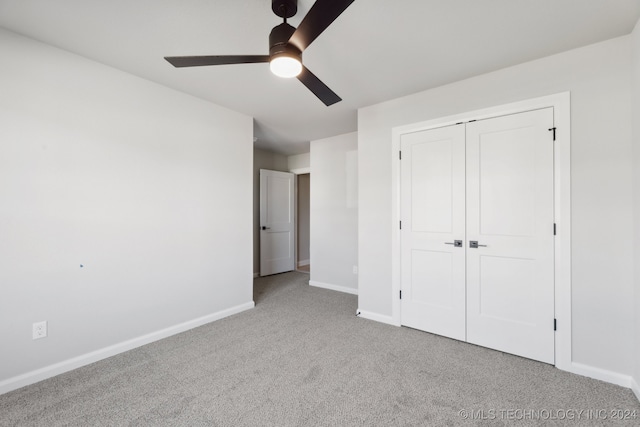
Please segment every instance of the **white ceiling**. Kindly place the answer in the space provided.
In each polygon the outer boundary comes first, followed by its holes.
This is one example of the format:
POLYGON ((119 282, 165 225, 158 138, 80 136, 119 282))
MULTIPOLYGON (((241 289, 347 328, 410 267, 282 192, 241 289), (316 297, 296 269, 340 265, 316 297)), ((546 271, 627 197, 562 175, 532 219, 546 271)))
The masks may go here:
MULTIPOLYGON (((327 108, 296 79, 281 79, 269 73, 268 64, 248 64, 176 69, 164 60, 163 56, 246 54, 267 55, 269 30, 282 21, 271 12, 271 0, 0 0, 0 26, 169 87, 182 91, 254 117, 256 146, 285 154, 308 152, 309 141, 357 130, 357 108, 406 95, 534 59, 630 33, 640 16, 640 0, 356 0, 304 53, 304 64, 344 100, 327 108)), ((298 0, 298 14, 288 22, 296 27, 314 0, 298 0)))

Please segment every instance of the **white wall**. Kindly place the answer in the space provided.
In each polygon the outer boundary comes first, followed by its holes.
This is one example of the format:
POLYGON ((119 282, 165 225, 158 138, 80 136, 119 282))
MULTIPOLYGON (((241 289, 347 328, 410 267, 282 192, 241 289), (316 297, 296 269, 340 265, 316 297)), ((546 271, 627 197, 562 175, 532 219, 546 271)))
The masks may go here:
POLYGON ((251 189, 252 119, 100 64, 0 29, 0 49, 3 59, 0 74, 0 393, 29 383, 253 305, 251 269, 251 189), (48 320, 49 337, 35 341, 30 338, 32 322, 48 320))
POLYGON ((630 86, 631 72, 630 37, 624 37, 523 64, 359 110, 359 128, 358 135, 360 204, 359 211, 359 308, 383 319, 392 315, 391 270, 391 162, 391 131, 394 127, 571 90, 572 138, 572 330, 574 362, 628 376, 633 372, 633 275, 632 240, 628 237, 633 224, 632 213, 631 106, 630 86))
POLYGON ((634 167, 634 195, 635 247, 634 260, 635 270, 634 274, 635 288, 635 352, 634 391, 640 401, 640 20, 636 25, 632 35, 633 79, 633 119, 634 127, 633 131, 634 149, 633 163, 634 167))
POLYGON ((279 171, 288 171, 287 157, 283 155, 260 149, 254 148, 253 155, 253 268, 254 276, 259 275, 260 267, 260 233, 259 229, 260 225, 260 169, 265 169, 279 171))
POLYGON ((357 229, 358 214, 357 201, 357 133, 351 133, 329 138, 310 142, 310 162, 312 173, 310 211, 310 251, 311 269, 310 284, 351 293, 357 293, 357 277, 353 272, 353 266, 357 265, 358 252, 357 229))

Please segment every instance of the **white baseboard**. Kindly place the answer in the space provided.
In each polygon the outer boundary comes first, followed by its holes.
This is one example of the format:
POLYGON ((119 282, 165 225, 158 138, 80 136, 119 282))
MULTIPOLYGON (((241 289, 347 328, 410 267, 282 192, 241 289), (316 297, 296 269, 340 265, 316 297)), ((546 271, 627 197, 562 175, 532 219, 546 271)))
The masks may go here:
POLYGON ((357 295, 358 294, 358 290, 354 288, 352 288, 336 285, 319 282, 310 280, 309 285, 311 286, 328 289, 341 292, 357 295))
MULTIPOLYGON (((599 380, 614 384, 631 389, 640 402, 640 386, 632 376, 622 374, 607 370, 602 369, 579 363, 572 362, 567 370, 569 372, 599 380)), ((392 317, 358 309, 357 314, 359 317, 395 326, 401 326, 392 317)))
POLYGON ((253 278, 257 278, 260 277, 260 273, 259 272, 257 273, 253 273, 253 278))
POLYGON ((614 384, 628 388, 632 388, 632 377, 630 376, 599 368, 594 367, 580 363, 572 362, 570 366, 569 372, 584 376, 614 384))
POLYGON ((299 266, 305 266, 310 264, 310 260, 308 259, 304 260, 299 260, 297 264, 299 266))
POLYGON ((0 395, 11 391, 81 367, 115 355, 144 345, 194 328, 255 307, 253 300, 249 302, 198 318, 113 345, 26 373, 5 380, 0 382, 0 395))
POLYGON ((376 313, 365 311, 358 309, 357 313, 359 317, 387 324, 394 326, 401 326, 396 322, 395 322, 392 316, 381 315, 376 313))
POLYGON ((631 380, 631 388, 639 402, 640 402, 640 386, 636 380, 636 379, 632 377, 631 380))

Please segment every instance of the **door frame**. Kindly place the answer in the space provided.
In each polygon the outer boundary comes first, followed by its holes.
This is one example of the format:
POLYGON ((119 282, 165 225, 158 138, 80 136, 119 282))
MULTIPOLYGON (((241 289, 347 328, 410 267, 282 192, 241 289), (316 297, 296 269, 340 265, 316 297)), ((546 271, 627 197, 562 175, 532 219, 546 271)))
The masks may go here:
POLYGON ((298 208, 298 176, 304 174, 311 174, 311 167, 303 167, 301 168, 297 168, 289 169, 289 172, 294 174, 294 223, 295 239, 294 244, 295 270, 299 269, 298 268, 298 208))
POLYGON ((554 241, 555 317, 557 321, 557 329, 555 333, 555 366, 560 369, 570 371, 572 367, 571 330, 571 209, 570 160, 570 91, 556 94, 443 117, 422 122, 392 128, 391 158, 392 162, 392 201, 391 229, 392 243, 392 292, 390 296, 392 303, 392 323, 401 327, 401 307, 399 295, 401 288, 401 238, 399 223, 401 219, 400 210, 401 201, 400 196, 400 144, 402 135, 477 120, 502 116, 550 107, 554 108, 554 124, 556 136, 554 147, 554 221, 557 225, 556 236, 554 241))

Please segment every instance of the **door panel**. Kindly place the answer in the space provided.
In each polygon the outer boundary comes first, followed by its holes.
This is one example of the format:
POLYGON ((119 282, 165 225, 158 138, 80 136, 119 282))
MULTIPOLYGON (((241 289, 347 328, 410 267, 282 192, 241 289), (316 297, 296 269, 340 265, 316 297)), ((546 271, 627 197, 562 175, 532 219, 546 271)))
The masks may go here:
POLYGON ((403 292, 401 304, 402 324, 411 327, 461 340, 465 340, 465 248, 447 244, 457 240, 464 240, 464 126, 451 126, 444 128, 404 135, 401 140, 402 158, 401 170, 402 224, 401 262, 402 274, 401 284, 403 292))
POLYGON ((451 253, 419 250, 412 250, 412 267, 411 276, 413 283, 420 284, 412 287, 411 300, 416 303, 426 306, 429 305, 448 310, 453 309, 455 304, 453 300, 452 284, 453 272, 453 257, 451 253))
POLYGON ((266 204, 265 223, 273 224, 278 223, 287 223, 292 220, 290 211, 291 199, 289 192, 291 185, 291 178, 288 174, 285 176, 280 176, 272 174, 267 174, 265 182, 267 199, 266 204))
POLYGON ((535 201, 535 172, 536 168, 535 157, 536 143, 534 134, 529 128, 480 134, 478 152, 480 156, 478 169, 479 175, 480 233, 488 235, 521 236, 530 236, 534 235, 535 201))
POLYGON ((411 165, 411 198, 412 202, 411 211, 412 224, 411 230, 417 232, 451 233, 453 221, 453 208, 452 204, 453 196, 453 154, 452 139, 446 139, 414 144, 410 146, 409 150, 411 165))
POLYGON ((294 174, 267 170, 260 170, 260 276, 264 276, 293 270, 295 266, 294 227, 294 174))
POLYGON ((479 311, 481 316, 501 321, 520 323, 531 325, 535 324, 535 305, 532 300, 535 296, 533 279, 535 266, 534 260, 480 255, 479 259, 480 271, 478 282, 480 299, 479 304, 479 311))
POLYGON ((553 127, 553 109, 539 110, 469 123, 467 127, 467 234, 469 241, 478 241, 479 248, 467 248, 467 340, 472 343, 549 363, 554 363, 554 334, 553 329, 554 307, 553 186, 553 139, 548 129, 553 127))

